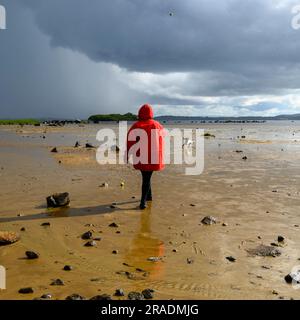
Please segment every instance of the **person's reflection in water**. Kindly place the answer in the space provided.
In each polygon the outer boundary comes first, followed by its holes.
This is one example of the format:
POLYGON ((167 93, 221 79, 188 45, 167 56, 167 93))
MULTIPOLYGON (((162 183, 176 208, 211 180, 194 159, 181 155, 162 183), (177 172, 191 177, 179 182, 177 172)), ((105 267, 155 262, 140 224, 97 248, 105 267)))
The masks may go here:
POLYGON ((149 257, 164 257, 164 243, 158 239, 152 236, 151 231, 151 204, 147 209, 141 213, 140 220, 140 228, 138 232, 131 242, 129 250, 125 258, 126 263, 130 265, 144 270, 150 273, 149 275, 149 279, 157 279, 163 277, 164 267, 164 263, 160 261, 156 262, 152 262, 148 261, 149 257))

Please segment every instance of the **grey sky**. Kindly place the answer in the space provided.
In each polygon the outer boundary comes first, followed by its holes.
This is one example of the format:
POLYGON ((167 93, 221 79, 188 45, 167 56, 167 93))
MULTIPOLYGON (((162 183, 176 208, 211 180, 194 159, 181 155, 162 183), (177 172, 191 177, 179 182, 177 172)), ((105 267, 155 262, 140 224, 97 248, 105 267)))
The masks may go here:
POLYGON ((281 113, 300 113, 300 30, 295 30, 291 27, 292 7, 300 2, 296 0, 223 0, 153 0, 149 1, 131 0, 0 0, 7 10, 7 30, 0 30, 0 117, 85 117, 94 113, 121 112, 135 112, 140 104, 148 102, 153 104, 157 114, 223 115, 271 115, 281 113), (169 12, 175 13, 170 17, 169 12))

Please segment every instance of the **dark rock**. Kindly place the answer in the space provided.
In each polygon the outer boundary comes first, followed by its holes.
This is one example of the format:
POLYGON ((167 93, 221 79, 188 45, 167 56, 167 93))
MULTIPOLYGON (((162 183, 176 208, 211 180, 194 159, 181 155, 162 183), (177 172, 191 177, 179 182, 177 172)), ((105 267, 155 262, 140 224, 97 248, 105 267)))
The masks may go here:
POLYGON ((76 148, 80 147, 80 143, 78 141, 76 142, 74 147, 76 148))
POLYGON ((112 300, 111 296, 106 294, 101 294, 103 295, 98 295, 91 298, 90 300, 112 300))
POLYGON ((14 243, 20 240, 20 237, 18 233, 7 231, 0 231, 0 246, 9 245, 14 243))
POLYGON ((56 147, 52 149, 51 152, 53 153, 57 153, 58 151, 56 147))
POLYGON ((40 299, 44 300, 48 300, 52 299, 52 295, 50 294, 43 294, 40 299))
POLYGON ((118 224, 117 224, 114 222, 110 224, 109 227, 118 228, 119 227, 118 224))
POLYGON ((149 299, 153 299, 154 297, 153 292, 154 294, 154 290, 150 289, 146 289, 142 291, 142 296, 143 294, 144 298, 148 300, 149 299))
POLYGON ((144 295, 138 292, 130 292, 128 295, 129 300, 144 300, 144 295))
POLYGON ((27 287, 25 288, 21 288, 19 291, 20 294, 32 294, 34 291, 32 287, 27 287))
POLYGON ((247 156, 245 156, 241 159, 243 160, 247 160, 248 159, 247 156))
POLYGON ((49 227, 50 225, 50 223, 48 222, 44 222, 46 223, 42 223, 41 226, 45 227, 49 227))
POLYGON ((88 247, 92 247, 96 246, 96 242, 94 241, 87 241, 89 242, 85 243, 85 246, 88 247))
POLYGON ((78 294, 73 294, 67 297, 66 298, 65 300, 86 300, 86 298, 78 294))
POLYGON ((80 237, 84 240, 89 240, 93 238, 93 235, 91 231, 87 231, 89 232, 86 232, 80 237))
POLYGON ((285 238, 282 236, 278 236, 278 242, 284 242, 285 238))
POLYGON ((25 229, 27 228, 23 227, 19 230, 23 232, 27 230, 25 229))
POLYGON ((193 264, 194 262, 195 261, 191 258, 187 258, 187 263, 189 264, 193 264))
POLYGON ((58 193, 51 196, 47 197, 47 206, 50 207, 56 208, 57 207, 63 207, 69 205, 70 201, 69 197, 69 193, 65 192, 67 193, 58 193))
POLYGON ((114 250, 113 249, 112 254, 118 254, 118 250, 114 250))
POLYGON ((216 224, 216 219, 212 216, 208 216, 204 217, 201 221, 202 224, 209 225, 216 224))
POLYGON ((88 143, 86 143, 86 148, 95 148, 92 144, 88 143))
POLYGON ((25 253, 28 259, 32 260, 37 259, 39 258, 39 254, 33 251, 26 251, 25 253))
POLYGON ((125 296, 124 290, 122 289, 118 289, 116 290, 114 295, 119 297, 124 296, 125 296))
POLYGON ((65 271, 72 271, 73 269, 73 267, 69 265, 65 265, 63 269, 65 271))
POLYGON ((231 262, 235 262, 236 260, 237 259, 232 256, 229 256, 225 258, 227 259, 227 260, 231 262))
POLYGON ((300 270, 298 269, 299 270, 295 270, 290 273, 284 277, 285 281, 289 284, 292 284, 294 282, 298 284, 300 283, 300 270))
POLYGON ((56 279, 50 284, 53 286, 64 286, 64 282, 60 279, 56 279))
POLYGON ((276 243, 270 243, 271 246, 277 247, 280 246, 276 243))

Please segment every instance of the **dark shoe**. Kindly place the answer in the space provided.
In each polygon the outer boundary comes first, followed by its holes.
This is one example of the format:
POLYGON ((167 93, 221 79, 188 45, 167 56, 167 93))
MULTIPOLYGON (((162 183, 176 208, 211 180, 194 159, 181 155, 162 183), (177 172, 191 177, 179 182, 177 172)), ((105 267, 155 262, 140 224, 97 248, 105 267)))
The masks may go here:
POLYGON ((140 206, 139 206, 141 210, 143 210, 147 208, 146 204, 145 203, 141 203, 140 206))

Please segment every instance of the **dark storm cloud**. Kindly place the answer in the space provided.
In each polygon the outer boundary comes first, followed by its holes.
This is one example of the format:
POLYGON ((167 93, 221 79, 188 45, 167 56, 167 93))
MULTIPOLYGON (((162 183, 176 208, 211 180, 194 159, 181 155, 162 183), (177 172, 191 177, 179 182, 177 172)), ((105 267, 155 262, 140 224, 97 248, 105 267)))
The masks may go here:
POLYGON ((238 72, 245 73, 250 72, 252 67, 265 66, 275 67, 299 62, 300 34, 291 28, 291 12, 292 4, 298 1, 248 0, 230 0, 222 1, 200 0, 153 0, 149 1, 131 0, 113 0, 107 1, 91 0, 87 1, 79 0, 27 0, 26 4, 30 5, 40 28, 51 37, 51 43, 55 46, 67 47, 84 53, 94 60, 114 63, 134 71, 163 72, 169 72, 207 70, 238 72), (174 15, 170 17, 169 13, 173 11, 174 15), (284 7, 284 3, 290 4, 284 7))
POLYGON ((179 106, 188 114, 233 114, 280 110, 281 103, 286 113, 293 102, 295 111, 300 109, 299 89, 300 85, 300 32, 291 28, 291 9, 299 0, 158 0, 141 1, 136 0, 0 0, 7 10, 8 29, 0 32, 0 117, 29 116, 55 116, 85 117, 94 113, 135 111, 140 104, 147 102, 156 105, 160 114, 172 112, 179 106), (289 93, 295 96, 285 98, 289 93))

